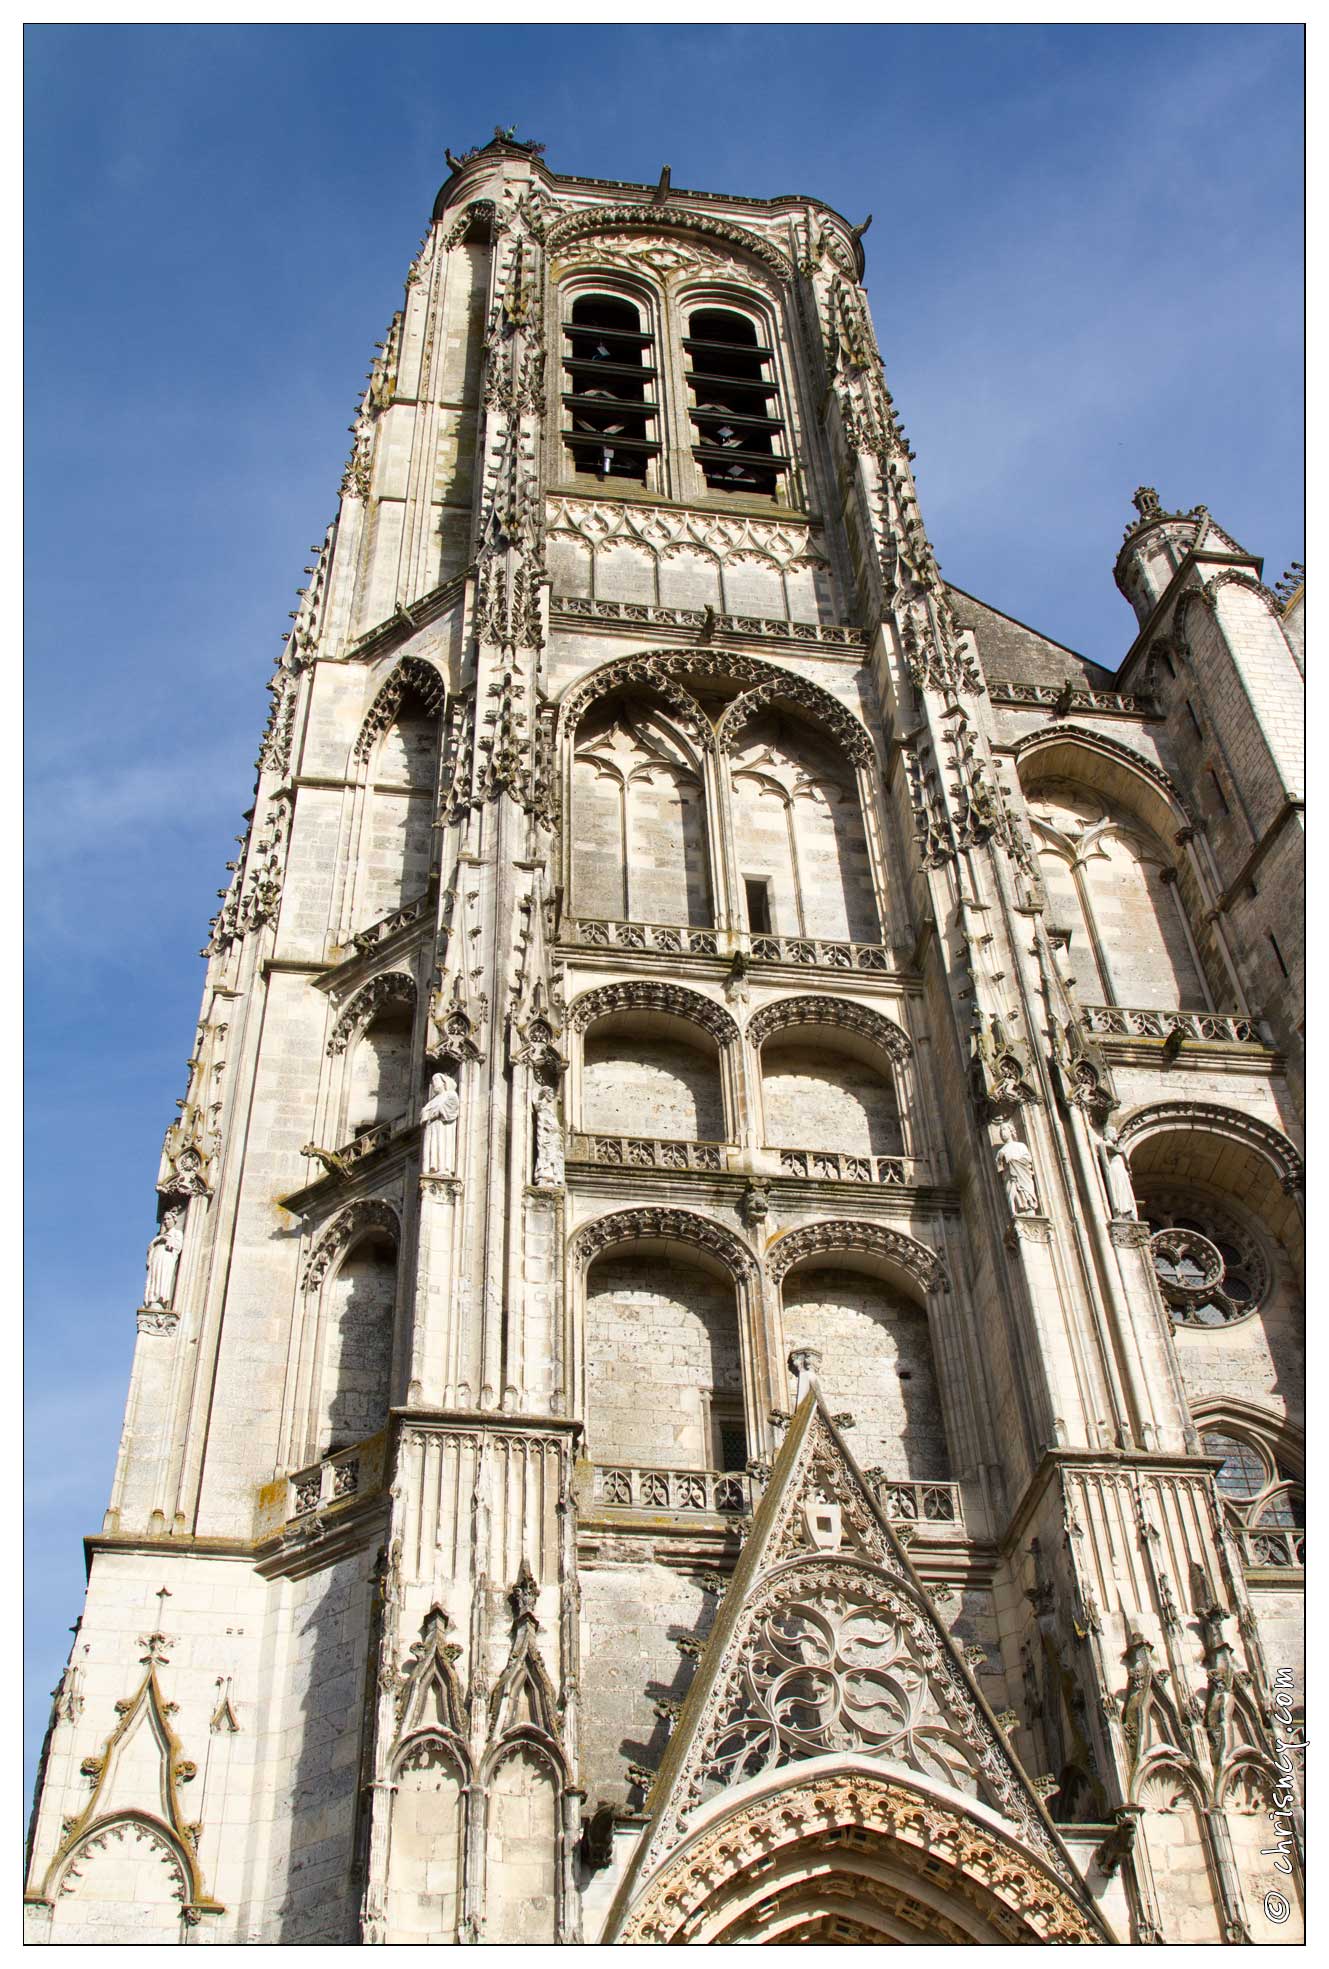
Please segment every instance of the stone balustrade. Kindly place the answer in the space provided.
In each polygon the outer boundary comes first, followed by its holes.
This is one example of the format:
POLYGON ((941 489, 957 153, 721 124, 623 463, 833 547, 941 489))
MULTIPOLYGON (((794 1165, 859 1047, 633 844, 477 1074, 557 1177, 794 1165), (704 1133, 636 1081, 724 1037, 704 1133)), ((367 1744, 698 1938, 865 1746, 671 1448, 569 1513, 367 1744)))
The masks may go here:
POLYGON ((713 957, 742 957, 753 963, 776 963, 841 971, 885 972, 893 968, 892 950, 887 945, 721 929, 581 917, 569 918, 562 933, 564 941, 585 947, 656 952, 673 956, 690 954, 713 957))
POLYGON ((296 1519, 307 1517, 328 1506, 357 1495, 361 1489, 362 1461, 361 1446, 334 1454, 288 1478, 289 1495, 288 1518, 296 1519))
POLYGON ((423 918, 435 901, 433 893, 429 892, 383 918, 351 938, 352 944, 357 952, 363 954, 398 932, 423 918))
POLYGON ((1203 1012, 1180 1012, 1110 1006, 1087 1006, 1084 1013, 1086 1030, 1098 1037, 1107 1037, 1166 1039, 1175 1032, 1185 1038, 1230 1044, 1247 1044, 1263 1046, 1268 1044, 1259 1021, 1230 1014, 1203 1012))
MULTIPOLYGON (((615 1464, 593 1466, 593 1499, 597 1506, 638 1512, 750 1514, 764 1486, 760 1465, 745 1473, 651 1468, 615 1464)), ((892 1524, 914 1527, 920 1535, 963 1529, 959 1487, 949 1482, 886 1479, 873 1473, 869 1479, 884 1514, 892 1524)))
POLYGON ((915 1525, 924 1535, 932 1527, 961 1528, 962 1521, 959 1486, 951 1482, 896 1480, 869 1473, 878 1502, 884 1514, 891 1523, 915 1525))
POLYGON ((719 1171, 725 1167, 724 1145, 716 1143, 617 1136, 576 1134, 570 1138, 567 1158, 572 1161, 606 1166, 701 1171, 719 1171))
POLYGON ((1274 1569, 1283 1571, 1304 1570, 1304 1552, 1305 1532, 1303 1528, 1260 1525, 1236 1528, 1235 1534, 1240 1541, 1244 1567, 1248 1570, 1274 1569))
POLYGON ((645 1468, 634 1466, 594 1466, 593 1498, 598 1505, 644 1512, 743 1514, 752 1511, 754 1499, 753 1480, 747 1473, 645 1468))
POLYGON ((901 1156, 865 1155, 815 1149, 783 1148, 778 1150, 780 1175, 905 1187, 925 1180, 924 1165, 920 1159, 901 1156))
POLYGON ((577 917, 566 924, 567 940, 586 947, 607 947, 625 950, 649 950, 673 955, 692 954, 715 957, 720 951, 720 933, 713 929, 577 917))

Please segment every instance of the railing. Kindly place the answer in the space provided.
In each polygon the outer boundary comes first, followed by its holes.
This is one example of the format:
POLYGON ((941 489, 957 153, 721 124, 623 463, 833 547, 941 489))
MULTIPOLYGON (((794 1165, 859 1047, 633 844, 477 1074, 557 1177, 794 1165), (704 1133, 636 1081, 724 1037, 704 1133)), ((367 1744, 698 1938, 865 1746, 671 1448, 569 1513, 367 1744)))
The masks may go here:
POLYGON ((719 933, 713 929, 698 929, 682 926, 582 918, 574 918, 567 924, 568 940, 584 946, 659 951, 672 954, 687 953, 716 957, 719 952, 719 933))
POLYGON ((1235 1534, 1241 1542, 1244 1567, 1249 1570, 1260 1569, 1297 1570, 1304 1569, 1305 1530, 1301 1528, 1269 1526, 1236 1527, 1235 1534))
POLYGON ((568 1160, 607 1166, 705 1171, 718 1171, 724 1168, 724 1146, 716 1143, 579 1134, 571 1137, 568 1150, 568 1160))
POLYGON ((388 915, 359 933, 353 935, 351 941, 356 951, 363 954, 403 928, 420 920, 435 900, 431 891, 388 915))
MULTIPOLYGON (((641 1512, 744 1514, 752 1512, 765 1482, 758 1469, 746 1472, 695 1471, 618 1465, 593 1468, 593 1499, 598 1506, 641 1512)), ((872 1472, 868 1476, 885 1517, 896 1525, 916 1527, 922 1532, 935 1527, 963 1527, 959 1487, 950 1482, 893 1480, 872 1472)))
POLYGON ((871 633, 851 625, 809 623, 785 619, 734 615, 676 606, 624 602, 568 596, 552 596, 550 606, 553 612, 600 621, 615 621, 694 630, 704 625, 709 614, 711 633, 753 636, 773 636, 850 648, 868 646, 871 633))
POLYGON ((994 704, 1020 704, 1049 706, 1061 709, 1063 714, 1073 710, 1129 714, 1137 716, 1151 716, 1156 709, 1152 700, 1144 695, 1096 691, 1075 686, 1069 682, 1060 685, 999 682, 989 684, 989 697, 994 704))
POLYGON ((834 940, 607 919, 574 917, 567 920, 563 940, 582 946, 710 956, 745 956, 753 963, 772 962, 845 971, 884 972, 891 968, 891 951, 887 945, 834 940))
POLYGON ((661 1469, 614 1465, 594 1467, 593 1497, 597 1504, 640 1511, 692 1512, 718 1514, 747 1514, 754 1506, 753 1480, 747 1473, 661 1469))
POLYGON ((1098 1036, 1166 1039, 1173 1033, 1198 1040, 1261 1045, 1266 1043, 1259 1021, 1234 1015, 1203 1012, 1179 1012, 1117 1007, 1090 1006, 1085 1008, 1085 1024, 1088 1031, 1098 1036))
POLYGON ((921 1181, 924 1167, 919 1159, 900 1156, 857 1155, 841 1152, 806 1149, 779 1149, 781 1174, 787 1175, 903 1187, 921 1181))
POLYGON ((361 1487, 362 1461, 361 1447, 357 1446, 329 1457, 318 1464, 296 1473, 288 1479, 289 1493, 288 1518, 297 1519, 311 1515, 326 1506, 356 1495, 361 1487))
POLYGON ((319 1162, 326 1174, 342 1174, 383 1146, 392 1138, 396 1124, 389 1121, 368 1128, 335 1151, 323 1149, 311 1143, 302 1148, 301 1154, 319 1162))
POLYGON ((752 934, 748 949, 750 959, 760 962, 778 962, 843 970, 884 971, 890 968, 889 947, 878 944, 844 942, 812 938, 779 936, 772 934, 752 934))
POLYGON ((890 1522, 900 1524, 959 1526, 962 1522, 959 1486, 948 1482, 898 1481, 869 1473, 879 1505, 890 1522))

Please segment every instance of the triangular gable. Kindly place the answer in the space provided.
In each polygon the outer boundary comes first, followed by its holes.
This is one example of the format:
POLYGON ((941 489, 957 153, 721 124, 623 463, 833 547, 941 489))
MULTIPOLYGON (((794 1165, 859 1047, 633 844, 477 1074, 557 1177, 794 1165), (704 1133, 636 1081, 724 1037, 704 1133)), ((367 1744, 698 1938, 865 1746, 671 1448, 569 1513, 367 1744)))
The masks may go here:
POLYGON ((834 1424, 814 1383, 799 1403, 648 1800, 648 1823, 605 1932, 612 1933, 639 1891, 691 1831, 697 1814, 724 1791, 778 1768, 796 1779, 799 1762, 836 1753, 911 1768, 922 1781, 965 1792, 1004 1818, 1021 1844, 1081 1897, 1081 1880, 1030 1782, 1006 1747, 998 1725, 967 1666, 939 1622, 922 1585, 834 1424))

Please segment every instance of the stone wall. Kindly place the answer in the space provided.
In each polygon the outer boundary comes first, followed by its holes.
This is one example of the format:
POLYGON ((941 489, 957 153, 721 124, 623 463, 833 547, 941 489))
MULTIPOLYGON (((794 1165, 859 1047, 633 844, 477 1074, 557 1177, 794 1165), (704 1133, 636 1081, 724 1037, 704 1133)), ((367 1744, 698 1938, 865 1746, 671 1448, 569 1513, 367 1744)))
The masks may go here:
POLYGON ((612 1254, 592 1267, 587 1284, 586 1342, 588 1451, 594 1461, 699 1469, 714 1467, 707 1397, 742 1395, 737 1318, 732 1285, 670 1254, 667 1259, 612 1254))

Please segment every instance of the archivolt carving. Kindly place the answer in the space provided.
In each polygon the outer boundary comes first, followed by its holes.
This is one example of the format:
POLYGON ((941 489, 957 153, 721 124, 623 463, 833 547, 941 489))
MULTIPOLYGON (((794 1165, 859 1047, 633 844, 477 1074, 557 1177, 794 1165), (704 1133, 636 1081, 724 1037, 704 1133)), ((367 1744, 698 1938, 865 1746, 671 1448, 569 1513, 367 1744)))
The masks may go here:
POLYGON ((1216 605, 1217 591, 1228 585, 1235 585, 1254 593, 1276 619, 1281 619, 1281 610, 1276 595, 1251 575, 1236 569, 1228 568, 1219 573, 1199 591, 1199 596, 1212 610, 1216 605))
POLYGON ((336 1022, 327 1047, 329 1054, 337 1055, 345 1050, 355 1032, 369 1023, 382 1005, 389 1002, 402 1002, 414 1010, 417 993, 415 980, 406 972, 394 971, 373 978, 349 1001, 336 1022))
POLYGON ((683 231, 721 239, 756 259, 782 282, 792 281, 794 269, 790 261, 777 247, 749 230, 709 215, 693 213, 673 206, 629 206, 597 208, 569 214, 549 227, 544 241, 551 258, 573 242, 600 234, 626 232, 634 234, 683 231))
POLYGON ((717 728, 717 739, 722 747, 727 747, 747 723, 769 704, 784 702, 796 704, 807 710, 830 731, 856 766, 870 767, 873 759, 872 743, 865 728, 829 692, 805 679, 789 676, 779 676, 761 684, 728 707, 717 728))
POLYGON ((1040 749, 1072 741, 1088 750, 1120 762, 1150 781, 1161 790, 1181 821, 1187 822, 1189 818, 1186 807, 1173 781, 1163 768, 1120 740, 1073 724, 1059 723, 1027 734, 1012 748, 1018 762, 1040 749))
POLYGON ((924 1292, 949 1288, 941 1261, 925 1246, 905 1234, 883 1226, 855 1220, 825 1220, 786 1233, 767 1251, 767 1269, 773 1281, 780 1282, 793 1265, 815 1254, 851 1250, 866 1251, 891 1260, 914 1277, 924 1292))
POLYGON ((618 1245, 643 1240, 668 1240, 692 1244, 716 1256, 738 1280, 749 1281, 755 1276, 756 1264, 752 1253, 732 1232, 688 1210, 645 1207, 620 1211, 593 1221, 577 1232, 572 1241, 571 1256, 573 1264, 584 1268, 603 1252, 618 1245))
POLYGON ((323 1280, 335 1258, 368 1230, 378 1228, 388 1232, 395 1243, 400 1241, 400 1221, 396 1209, 384 1199, 359 1199, 342 1211, 314 1246, 303 1279, 306 1288, 316 1288, 323 1280))
POLYGON ((1166 1129, 1193 1130, 1201 1129, 1233 1137, 1254 1148, 1272 1163, 1285 1188, 1300 1188, 1305 1177, 1302 1157, 1284 1134, 1248 1114, 1198 1101, 1159 1102, 1141 1109, 1120 1124, 1118 1132, 1123 1147, 1166 1129))
POLYGON ((790 1026, 807 1024, 827 1026, 856 1032, 884 1050, 895 1061, 902 1063, 909 1058, 912 1050, 908 1037, 900 1027, 882 1015, 852 1001, 816 995, 807 995, 774 1002, 763 1007, 748 1021, 747 1036, 759 1048, 773 1034, 790 1026))
MULTIPOLYGON (((624 1920, 614 1939, 624 1944, 665 1943, 690 1939, 685 1931, 724 1885, 741 1879, 758 1859, 764 1863, 804 1844, 820 1847, 836 1828, 878 1834, 894 1862, 935 1882, 940 1871, 947 1887, 999 1928, 1002 1939, 1050 1944, 1097 1943, 1105 1936, 1071 1889, 1011 1837, 955 1805, 899 1782, 852 1769, 811 1776, 745 1801, 708 1828, 661 1868, 624 1920)), ((824 1877, 834 1846, 810 1856, 824 1877)))
POLYGON ((568 693, 560 710, 559 727, 564 734, 574 729, 594 699, 626 683, 652 689, 667 697, 688 720, 686 729, 704 745, 714 745, 718 734, 680 679, 685 678, 713 678, 718 682, 740 682, 753 687, 726 709, 718 727, 719 742, 726 743, 760 710, 770 703, 786 702, 810 713, 857 765, 870 765, 874 755, 870 738, 863 724, 825 688, 762 660, 730 652, 711 652, 694 648, 657 651, 624 658, 603 666, 568 693))
POLYGON ((568 694, 561 707, 560 720, 564 733, 574 732, 592 703, 598 698, 623 685, 644 688, 661 697, 671 706, 681 729, 703 750, 713 750, 715 742, 713 728, 701 707, 687 690, 666 671, 659 670, 653 657, 639 656, 621 659, 605 666, 568 694))
POLYGON ((703 1027, 723 1046, 736 1042, 739 1036, 737 1025, 726 1010, 700 994, 679 986, 648 980, 630 980, 606 985, 586 992, 575 1001, 569 1011, 569 1023, 579 1031, 611 1013, 623 1010, 642 1010, 668 1013, 703 1027))
POLYGON ((446 698, 446 686, 439 672, 430 663, 408 655, 399 662, 376 695, 363 723, 352 754, 357 761, 366 760, 377 741, 396 719, 403 699, 409 691, 417 696, 430 716, 441 714, 446 698))

